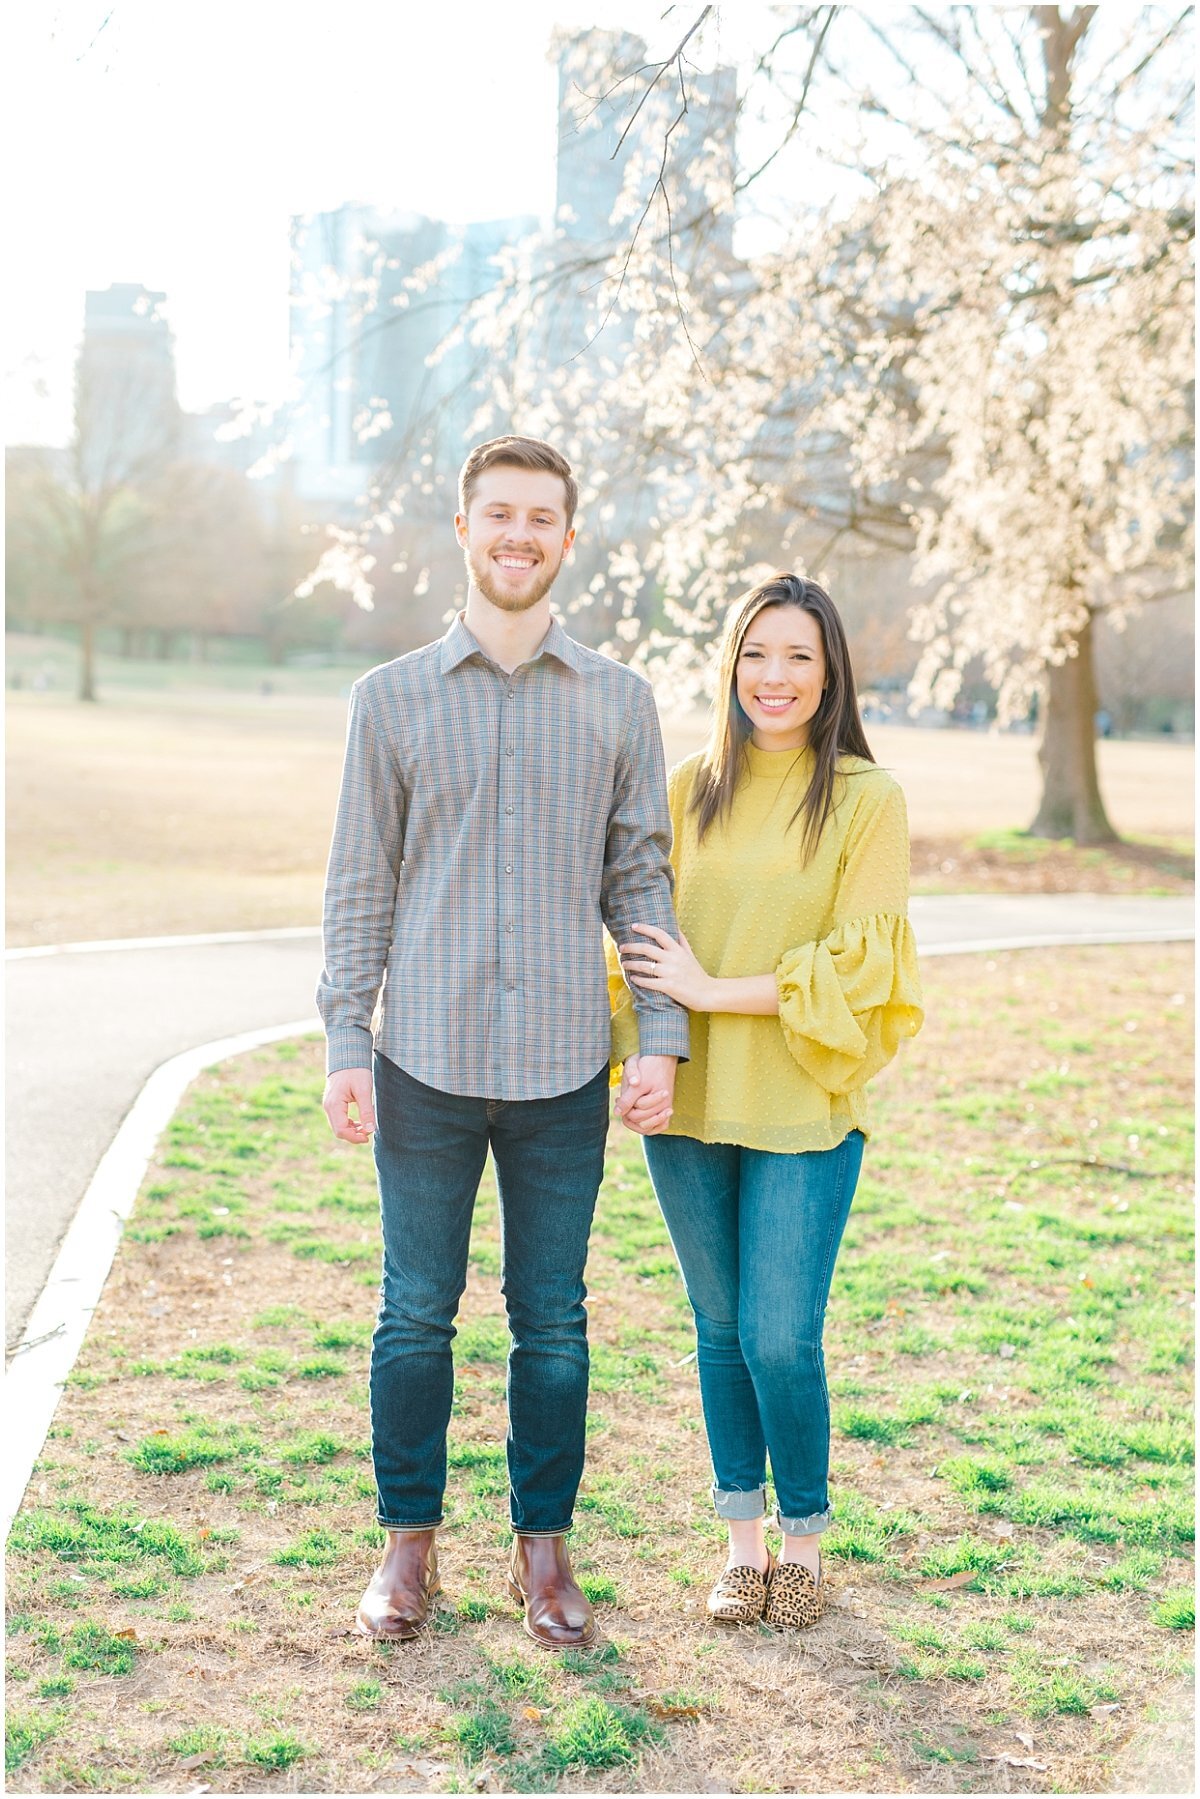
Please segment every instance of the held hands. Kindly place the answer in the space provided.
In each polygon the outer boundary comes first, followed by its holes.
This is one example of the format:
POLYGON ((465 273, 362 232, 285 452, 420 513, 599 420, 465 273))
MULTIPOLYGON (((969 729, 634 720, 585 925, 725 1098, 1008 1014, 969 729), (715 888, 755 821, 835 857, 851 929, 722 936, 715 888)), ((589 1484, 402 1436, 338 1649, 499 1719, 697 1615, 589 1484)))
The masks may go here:
POLYGON ((368 1141, 375 1129, 372 1072, 368 1067, 338 1071, 329 1075, 322 1104, 334 1134, 348 1143, 361 1144, 368 1141), (353 1104, 359 1113, 357 1120, 350 1116, 349 1109, 353 1104))
POLYGON ((660 992, 692 1011, 711 1011, 715 981, 704 972, 681 930, 678 943, 667 933, 655 927, 636 924, 631 929, 650 941, 620 944, 619 949, 624 973, 633 984, 648 991, 660 992))
POLYGON ((615 1108, 626 1127, 643 1135, 658 1134, 665 1129, 672 1115, 677 1058, 673 1056, 635 1054, 625 1059, 621 1085, 615 1108))

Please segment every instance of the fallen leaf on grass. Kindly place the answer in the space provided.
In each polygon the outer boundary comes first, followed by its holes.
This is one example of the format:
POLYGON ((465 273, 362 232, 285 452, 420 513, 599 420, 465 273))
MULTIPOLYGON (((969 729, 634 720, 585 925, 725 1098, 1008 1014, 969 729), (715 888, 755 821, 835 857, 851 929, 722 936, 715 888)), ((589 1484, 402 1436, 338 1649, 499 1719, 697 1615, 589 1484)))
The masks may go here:
POLYGON ((116 1631, 113 1634, 116 1639, 126 1640, 137 1642, 138 1640, 137 1634, 135 1629, 131 1627, 127 1627, 116 1631))
POLYGON ((658 1698, 651 1698, 646 1701, 646 1709, 654 1716, 662 1720, 697 1719, 701 1716, 700 1706, 690 1704, 669 1702, 658 1698))
POLYGON ((986 1761, 992 1761, 1000 1763, 1012 1768, 1043 1772, 1048 1771, 1048 1764, 1031 1757, 1016 1757, 1006 1753, 997 1756, 982 1758, 986 1761))
POLYGON ((1121 1706, 1117 1703, 1103 1703, 1089 1707, 1089 1715, 1095 1718, 1102 1718, 1120 1710, 1121 1706))
POLYGON ((1003 1520, 996 1520, 992 1526, 994 1534, 999 1538, 1010 1539, 1015 1536, 1015 1528, 1011 1521, 1003 1520))
POLYGON ((1034 1745, 1034 1739, 1032 1735, 1028 1733, 1019 1731, 1014 1731, 1014 1737, 1022 1746, 1031 1751, 1034 1745))
POLYGON ((916 1591, 947 1591, 964 1587, 977 1578, 978 1570, 964 1570, 947 1577, 924 1580, 916 1583, 916 1591))
POLYGON ((521 1716, 526 1720, 537 1723, 542 1721, 544 1716, 544 1711, 538 1707, 530 1705, 522 1708, 521 1716))
POLYGON ((178 1765, 181 1769, 191 1770, 201 1766, 212 1759, 212 1752, 201 1752, 188 1757, 181 1761, 178 1765))
POLYGON ((391 1772, 401 1776, 427 1778, 445 1772, 446 1764, 426 1759, 399 1762, 393 1765, 391 1772))

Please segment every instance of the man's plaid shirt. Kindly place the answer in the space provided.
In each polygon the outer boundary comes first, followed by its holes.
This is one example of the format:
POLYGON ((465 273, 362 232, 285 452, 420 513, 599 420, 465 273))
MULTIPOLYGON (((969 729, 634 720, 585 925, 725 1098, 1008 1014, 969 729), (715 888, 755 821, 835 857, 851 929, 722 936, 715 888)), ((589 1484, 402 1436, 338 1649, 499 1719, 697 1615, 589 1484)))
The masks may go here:
MULTIPOLYGON (((506 1100, 542 1098, 572 1090, 593 1078, 609 1058, 610 1019, 602 924, 621 942, 636 921, 676 934, 662 745, 651 687, 632 670, 573 641, 555 619, 536 658, 508 674, 486 656, 459 614, 442 640, 369 672, 354 686, 340 799, 326 881, 323 972, 317 996, 329 1041, 329 1071, 371 1065, 373 1007, 384 986, 376 1048, 415 1078, 442 1091, 506 1100)), ((664 996, 638 992, 636 998, 642 1052, 688 1056, 688 1012, 664 996)))

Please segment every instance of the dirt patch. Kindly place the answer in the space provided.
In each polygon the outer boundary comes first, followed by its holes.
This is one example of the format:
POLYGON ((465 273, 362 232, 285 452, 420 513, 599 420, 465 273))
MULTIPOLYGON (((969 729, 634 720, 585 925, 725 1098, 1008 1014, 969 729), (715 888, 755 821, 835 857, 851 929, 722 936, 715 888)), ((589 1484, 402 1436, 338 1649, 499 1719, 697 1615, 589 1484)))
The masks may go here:
POLYGON ((1112 1764, 1112 1793, 1148 1794, 1179 1794, 1195 1792, 1195 1683, 1181 1680, 1160 1693, 1112 1764))
POLYGON ((994 893, 1190 893, 1194 891, 1194 860, 1190 852, 1163 845, 1127 842, 1093 850, 1011 835, 998 847, 982 846, 973 839, 921 837, 912 841, 912 890, 921 893, 989 892, 994 893))

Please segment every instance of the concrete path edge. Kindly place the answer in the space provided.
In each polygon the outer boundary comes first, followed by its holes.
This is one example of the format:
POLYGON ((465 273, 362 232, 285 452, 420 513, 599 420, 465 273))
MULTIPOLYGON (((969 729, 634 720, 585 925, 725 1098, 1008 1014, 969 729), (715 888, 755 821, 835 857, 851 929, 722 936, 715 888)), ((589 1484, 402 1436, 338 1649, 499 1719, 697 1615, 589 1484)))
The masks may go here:
POLYGON ((61 1393, 82 1346, 151 1156, 189 1084, 205 1069, 246 1051, 322 1029, 318 1017, 311 1017, 212 1041, 177 1055, 160 1065, 145 1083, 100 1162, 64 1238, 45 1285, 31 1313, 4 1380, 7 1449, 0 1484, 5 1540, 48 1434, 61 1393))
MULTIPOLYGON (((191 1081, 206 1068, 252 1049, 322 1029, 318 1018, 313 1017, 210 1042, 169 1059, 149 1077, 100 1163, 64 1239, 45 1286, 32 1311, 4 1379, 7 1454, 0 1484, 3 1537, 7 1538, 50 1428, 61 1393, 81 1348, 153 1151, 191 1081)), ((1085 933, 1045 933, 962 943, 925 943, 920 948, 921 957, 994 953, 1023 949, 1192 940, 1194 931, 1169 929, 1085 933)), ((279 935, 279 932, 219 934, 216 941, 279 935)), ((55 947, 83 952, 101 946, 80 944, 55 947)))

